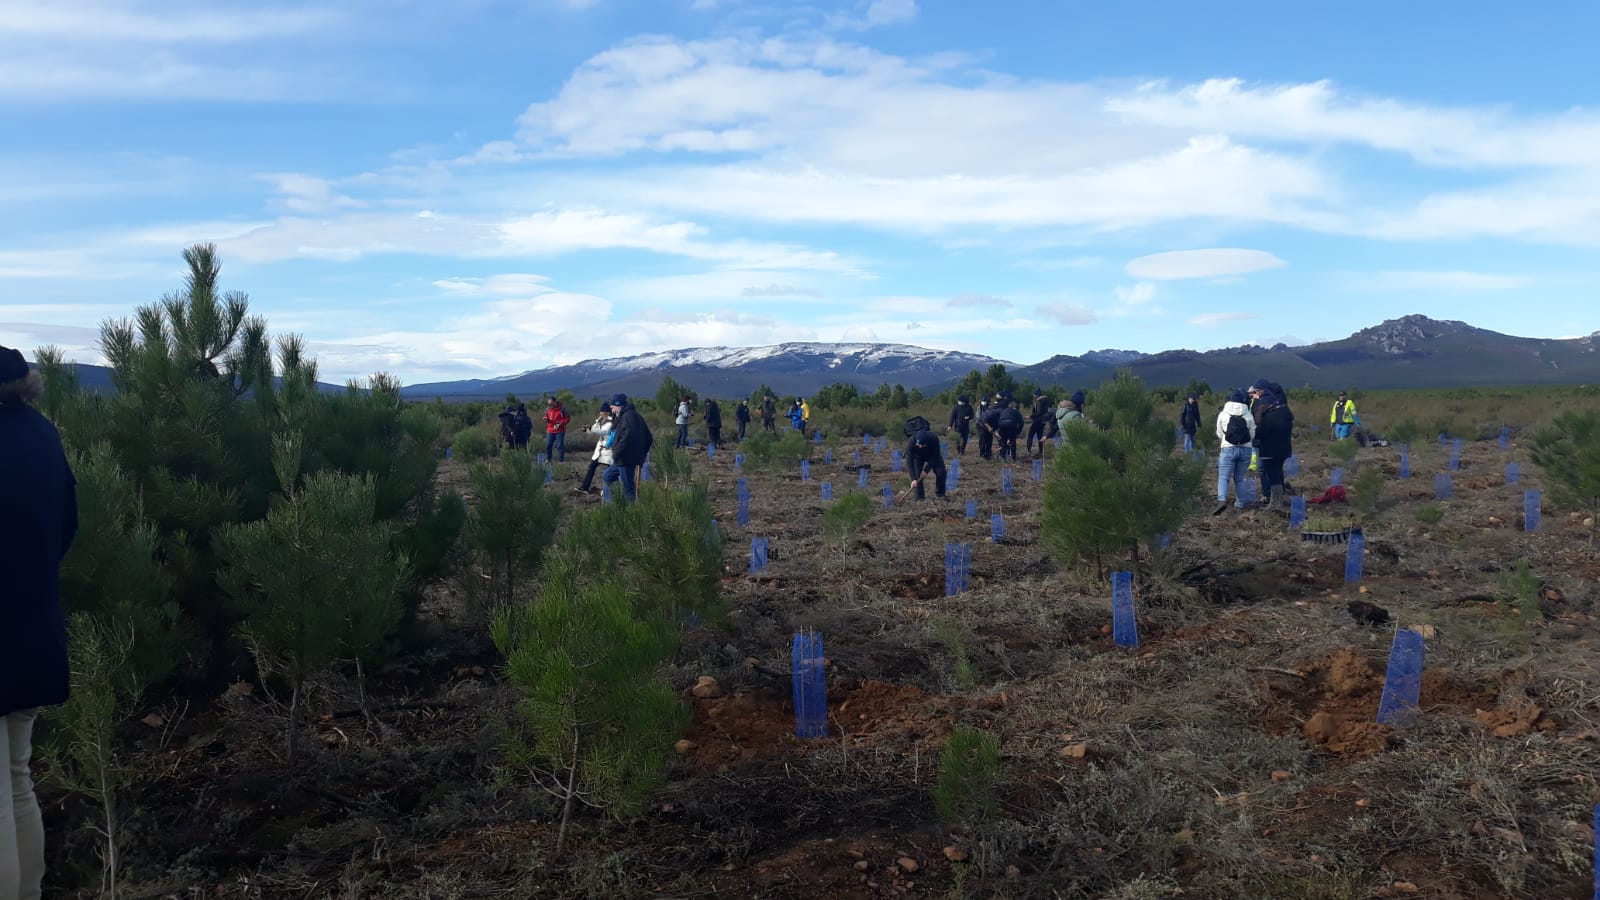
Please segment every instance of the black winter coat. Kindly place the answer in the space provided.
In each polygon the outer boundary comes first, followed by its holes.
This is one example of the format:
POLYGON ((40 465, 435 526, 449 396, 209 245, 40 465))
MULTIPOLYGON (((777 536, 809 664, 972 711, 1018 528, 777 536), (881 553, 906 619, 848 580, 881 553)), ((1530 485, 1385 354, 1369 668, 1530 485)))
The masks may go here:
POLYGON ((1293 417, 1288 407, 1282 403, 1268 407, 1257 421, 1256 442, 1260 458, 1284 460, 1292 455, 1292 439, 1293 417))
POLYGON ((906 470, 913 479, 927 469, 939 469, 943 464, 940 440, 928 430, 917 431, 910 437, 905 449, 906 470))
POLYGON ((722 424, 720 409, 719 405, 714 401, 710 401, 706 404, 705 415, 705 424, 707 427, 720 428, 722 424))
POLYGON ((1186 434, 1193 434, 1198 431, 1201 419, 1198 403, 1190 404, 1186 402, 1183 406, 1180 416, 1180 427, 1186 434))
POLYGON ((1024 425, 1023 417, 1020 411, 1011 407, 1007 407, 999 412, 997 420, 998 430, 1004 433, 1015 434, 1020 433, 1024 425))
POLYGON ((75 483, 57 431, 45 417, 26 403, 0 404, 0 717, 25 709, 62 704, 70 694, 66 624, 60 597, 59 566, 78 529, 75 483))
POLYGON ((949 426, 959 431, 964 432, 968 431, 972 421, 975 417, 974 409, 970 403, 958 403, 953 407, 950 418, 949 426))
POLYGON ((748 423, 751 419, 750 411, 747 404, 742 404, 736 408, 736 421, 742 423, 748 423))
POLYGON ((630 402, 616 415, 613 427, 614 440, 612 446, 613 464, 620 466, 638 466, 644 463, 653 443, 653 435, 642 416, 630 402))

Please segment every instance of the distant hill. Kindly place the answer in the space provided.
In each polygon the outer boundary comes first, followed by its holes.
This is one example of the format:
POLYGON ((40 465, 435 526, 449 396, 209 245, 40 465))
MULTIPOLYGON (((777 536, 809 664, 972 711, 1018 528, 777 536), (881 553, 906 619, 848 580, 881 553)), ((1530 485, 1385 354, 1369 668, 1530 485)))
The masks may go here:
MULTIPOLYGON (((1242 386, 1264 376, 1289 387, 1308 386, 1316 389, 1438 387, 1485 385, 1600 383, 1600 331, 1585 338, 1557 340, 1514 337, 1454 321, 1441 321, 1413 314, 1368 328, 1341 340, 1296 347, 1245 346, 1206 352, 1176 350, 1144 356, 1122 364, 1150 384, 1184 385, 1192 378, 1208 381, 1213 387, 1242 386)), ((1082 357, 1058 356, 1014 372, 1040 382, 1088 386, 1109 378, 1118 366, 1089 355, 1082 357)))
MULTIPOLYGON (((72 364, 82 389, 97 393, 109 393, 115 390, 110 367, 87 364, 72 364)), ((343 392, 346 388, 342 385, 335 385, 319 382, 317 387, 324 392, 343 392)))
POLYGON ((567 366, 555 366, 501 378, 412 385, 403 389, 404 396, 420 399, 498 399, 510 394, 526 397, 567 389, 582 397, 609 395, 616 392, 652 396, 667 375, 705 395, 739 396, 764 383, 784 395, 806 395, 827 384, 843 382, 868 390, 885 383, 924 388, 946 384, 974 369, 982 370, 1002 361, 978 355, 892 344, 787 343, 762 347, 685 349, 620 358, 587 360, 567 366))

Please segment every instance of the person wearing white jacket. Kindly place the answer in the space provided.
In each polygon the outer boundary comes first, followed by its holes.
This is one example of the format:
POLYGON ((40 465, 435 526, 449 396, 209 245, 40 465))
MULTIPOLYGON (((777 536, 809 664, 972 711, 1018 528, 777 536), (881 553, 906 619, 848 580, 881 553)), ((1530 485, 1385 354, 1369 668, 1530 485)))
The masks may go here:
POLYGON ((1233 484, 1235 508, 1244 509, 1248 506, 1245 493, 1256 425, 1243 392, 1235 389, 1217 417, 1216 432, 1222 446, 1218 455, 1217 507, 1212 515, 1219 515, 1227 510, 1229 483, 1233 484))
POLYGON ((591 493, 593 480, 597 471, 609 468, 613 461, 611 446, 613 420, 609 407, 602 406, 594 423, 584 430, 597 434, 597 442, 581 486, 575 489, 578 493, 591 493))

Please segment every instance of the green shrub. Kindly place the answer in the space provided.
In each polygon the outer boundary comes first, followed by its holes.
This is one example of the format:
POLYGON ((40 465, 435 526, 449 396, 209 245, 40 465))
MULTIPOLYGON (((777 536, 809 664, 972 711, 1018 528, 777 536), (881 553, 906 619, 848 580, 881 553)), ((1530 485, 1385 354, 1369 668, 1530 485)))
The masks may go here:
POLYGON ((470 427, 457 433, 452 442, 452 453, 466 462, 482 461, 494 455, 496 448, 496 443, 493 438, 479 427, 470 427))
POLYGON ((1348 467, 1355 461, 1359 451, 1359 444, 1353 439, 1333 441, 1328 447, 1329 456, 1341 465, 1348 467))
POLYGON ((553 541, 561 511, 560 498, 545 488, 545 472, 528 453, 511 453, 502 457, 498 466, 483 462, 474 463, 469 474, 475 500, 468 514, 467 533, 469 542, 480 556, 494 583, 494 595, 501 603, 515 600, 517 585, 539 567, 545 551, 553 541))
POLYGON ((429 493, 420 502, 415 523, 404 535, 403 545, 411 562, 413 577, 419 581, 434 579, 449 573, 451 553, 465 526, 467 519, 467 507, 461 496, 452 490, 436 497, 429 493))
POLYGON ((842 543, 861 530, 872 519, 874 512, 874 504, 867 495, 859 493, 848 493, 838 498, 826 508, 823 514, 823 537, 826 542, 836 544, 842 543))
POLYGON ((1381 502, 1386 480, 1381 471, 1375 468, 1366 468, 1361 471, 1352 484, 1350 494, 1350 502, 1354 508, 1364 516, 1371 516, 1376 512, 1381 502))
POLYGON ((1566 411, 1555 418, 1551 426, 1536 433, 1533 437, 1532 461, 1540 467, 1558 502, 1586 510, 1591 517, 1590 544, 1595 542, 1596 529, 1600 527, 1600 410, 1566 411))
POLYGON ((1429 503, 1417 508, 1414 515, 1418 522, 1430 526, 1434 526, 1440 523, 1444 517, 1444 509, 1436 503, 1429 503))
POLYGON ((800 461, 810 459, 813 446, 801 433, 790 430, 769 433, 762 430, 748 436, 740 448, 745 457, 745 467, 752 470, 767 471, 797 468, 800 461))
POLYGON ((955 622, 949 619, 940 619, 933 622, 934 637, 943 645, 951 657, 951 675, 957 687, 962 690, 970 690, 975 686, 976 678, 961 627, 955 622))
POLYGON ((1408 447, 1412 447, 1423 434, 1421 425, 1414 419, 1407 416, 1388 429, 1388 433, 1383 437, 1394 444, 1408 447))
POLYGON ((940 771, 933 789, 933 799, 940 818, 950 823, 961 823, 993 814, 998 807, 997 787, 1000 775, 999 741, 993 734, 962 724, 953 729, 940 758, 940 771))

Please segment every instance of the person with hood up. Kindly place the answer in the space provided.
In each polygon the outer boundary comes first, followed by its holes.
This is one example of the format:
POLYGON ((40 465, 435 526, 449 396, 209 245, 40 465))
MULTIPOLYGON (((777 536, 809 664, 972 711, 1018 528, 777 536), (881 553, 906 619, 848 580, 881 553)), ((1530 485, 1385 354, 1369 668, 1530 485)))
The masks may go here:
POLYGON ((605 483, 620 482, 626 499, 631 501, 637 498, 636 471, 646 460, 653 443, 653 436, 646 422, 625 394, 619 393, 610 398, 609 404, 613 417, 611 448, 612 463, 603 476, 605 483))
POLYGON ((994 444, 999 432, 999 422, 1002 410, 1002 404, 996 399, 986 405, 979 418, 979 456, 986 460, 992 458, 994 444))
POLYGON ((941 498, 945 496, 947 471, 942 455, 939 439, 928 428, 921 428, 910 435, 904 453, 906 470, 915 488, 915 499, 921 500, 925 499, 923 479, 930 471, 935 477, 935 496, 941 498))
POLYGON ((584 477, 581 486, 575 489, 578 493, 586 494, 594 490, 593 479, 598 470, 609 469, 613 462, 613 458, 611 442, 614 438, 613 429, 613 419, 609 405, 602 405, 593 424, 584 429, 597 435, 597 441, 584 477))
POLYGON ((518 403, 513 417, 513 449, 524 450, 528 449, 534 425, 533 421, 528 414, 524 403, 518 403))
POLYGON ((39 709, 67 702, 70 690, 67 625, 60 598, 60 565, 79 528, 75 481, 57 429, 32 405, 42 393, 43 383, 17 350, 0 346, 0 573, 5 581, 0 590, 0 728, 0 866, 0 898, 40 898, 45 871, 45 831, 30 769, 33 732, 39 709))
POLYGON ((1187 397, 1180 413, 1180 428, 1183 434, 1183 449, 1185 453, 1193 451, 1195 444, 1195 439, 1200 423, 1201 418, 1197 395, 1191 392, 1187 397))
POLYGON ((563 407, 559 399, 553 396, 549 398, 544 417, 547 435, 545 455, 548 462, 564 462, 565 436, 571 417, 563 407))
POLYGON ((1292 451, 1292 433, 1294 421, 1291 411, 1275 384, 1269 384, 1266 390, 1262 413, 1256 425, 1255 442, 1259 457, 1259 465, 1263 487, 1262 506, 1286 506, 1288 501, 1285 495, 1284 466, 1292 451))
POLYGON ((1235 390, 1224 405, 1216 420, 1216 432, 1222 445, 1218 457, 1217 507, 1212 515, 1219 515, 1228 508, 1228 485, 1233 484, 1236 509, 1246 509, 1245 488, 1256 430, 1256 424, 1248 406, 1245 391, 1235 390))
POLYGON ((1045 438, 1054 419, 1053 412, 1053 400, 1040 389, 1036 388, 1033 394, 1033 401, 1029 415, 1029 423, 1026 440, 1026 446, 1029 453, 1042 456, 1045 438), (1037 452, 1034 448, 1037 440, 1037 452))
POLYGON ((799 398, 795 399, 787 415, 791 423, 792 430, 799 431, 804 436, 805 421, 803 409, 799 398))
POLYGON ((761 405, 760 410, 763 422, 764 429, 768 432, 775 433, 777 417, 775 399, 771 394, 767 394, 761 405))
POLYGON ((748 399, 742 399, 736 409, 737 439, 740 443, 745 440, 747 428, 751 418, 751 413, 748 399))
POLYGON ((1355 429, 1361 427, 1355 403, 1348 399, 1346 391, 1339 391, 1330 413, 1331 439, 1336 440, 1343 440, 1351 437, 1355 429))
POLYGON ((677 431, 674 447, 680 449, 687 448, 689 442, 688 429, 692 416, 691 395, 684 395, 677 408, 675 420, 677 431))
POLYGON ((719 404, 713 398, 708 398, 705 402, 705 421, 708 437, 708 447, 718 447, 721 443, 721 436, 722 422, 719 404))
POLYGON ((967 396, 960 395, 952 409, 947 430, 952 431, 959 437, 956 446, 957 454, 964 456, 969 439, 971 426, 976 414, 967 396))
POLYGON ((1017 440, 1021 434, 1024 426, 1023 416, 1016 401, 1008 402, 1001 410, 997 418, 997 436, 999 440, 999 455, 1002 460, 1008 459, 1014 462, 1018 459, 1017 440))
MULTIPOLYGON (((497 416, 500 423, 500 434, 503 445, 508 449, 515 449, 517 444, 516 433, 516 410, 514 406, 509 406, 497 416)), ((531 419, 529 426, 531 431, 531 419)))

